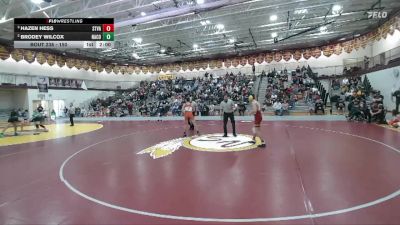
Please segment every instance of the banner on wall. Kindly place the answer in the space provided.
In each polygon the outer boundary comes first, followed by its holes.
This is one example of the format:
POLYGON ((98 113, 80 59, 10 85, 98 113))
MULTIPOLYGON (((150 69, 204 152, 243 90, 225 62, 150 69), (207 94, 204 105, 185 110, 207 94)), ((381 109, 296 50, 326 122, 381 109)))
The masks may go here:
POLYGON ((36 60, 40 65, 44 65, 42 64, 46 63, 47 59, 46 58, 46 54, 41 52, 38 52, 36 55, 36 60))
POLYGON ((49 87, 56 87, 73 88, 82 88, 82 85, 83 81, 81 80, 68 79, 56 78, 50 78, 48 79, 49 87))
POLYGON ((171 74, 163 74, 165 75, 160 75, 158 76, 158 80, 171 80, 175 79, 175 75, 171 74))
POLYGON ((19 49, 14 49, 11 53, 11 57, 17 62, 21 61, 23 58, 23 50, 19 49))
POLYGON ((48 91, 49 82, 49 78, 47 77, 37 77, 37 85, 39 92, 42 92, 47 93, 48 91))
POLYGON ((262 53, 258 55, 257 58, 257 63, 260 64, 264 62, 265 54, 262 53))
POLYGON ((0 58, 1 60, 5 60, 9 58, 10 57, 10 53, 8 49, 3 46, 0 45, 0 58))
POLYGON ((23 50, 23 52, 24 60, 28 62, 29 63, 31 63, 35 61, 35 52, 28 50, 23 50))
POLYGON ((162 67, 163 72, 180 71, 181 67, 184 71, 196 69, 208 69, 220 68, 225 64, 226 67, 236 67, 240 65, 245 66, 247 63, 253 65, 256 61, 259 65, 264 62, 270 63, 273 61, 280 62, 281 60, 290 61, 292 58, 297 61, 303 58, 307 60, 313 57, 318 58, 322 55, 329 57, 333 55, 339 55, 345 52, 350 53, 354 50, 358 50, 365 47, 372 42, 387 38, 387 35, 393 35, 396 29, 400 31, 400 17, 396 16, 380 25, 380 27, 366 34, 344 42, 305 49, 289 50, 274 52, 267 52, 256 55, 252 55, 240 57, 217 59, 206 61, 186 62, 178 64, 169 64, 161 66, 140 67, 136 65, 125 66, 113 64, 101 64, 101 62, 88 61, 84 59, 66 58, 64 56, 54 55, 42 52, 38 52, 31 50, 13 49, 0 45, 0 60, 5 60, 11 57, 17 62, 24 60, 30 63, 37 61, 41 65, 46 63, 51 66, 56 64, 61 67, 66 66, 71 69, 73 68, 96 71, 101 72, 105 70, 108 74, 114 71, 114 73, 130 74, 135 73, 160 72, 162 67))
POLYGON ((47 54, 46 56, 46 60, 48 65, 53 66, 56 62, 56 56, 52 54, 47 54))
POLYGON ((342 52, 342 45, 341 44, 337 44, 334 46, 333 53, 336 55, 340 55, 342 52))
POLYGON ((302 56, 302 52, 299 50, 295 50, 294 55, 293 53, 293 58, 297 61, 299 61, 300 60, 302 56))
POLYGON ((87 90, 88 90, 88 89, 84 81, 82 81, 81 86, 82 89, 87 90))
POLYGON ((310 57, 311 59, 311 49, 307 49, 305 51, 304 49, 303 55, 303 59, 304 57, 307 61, 310 57))

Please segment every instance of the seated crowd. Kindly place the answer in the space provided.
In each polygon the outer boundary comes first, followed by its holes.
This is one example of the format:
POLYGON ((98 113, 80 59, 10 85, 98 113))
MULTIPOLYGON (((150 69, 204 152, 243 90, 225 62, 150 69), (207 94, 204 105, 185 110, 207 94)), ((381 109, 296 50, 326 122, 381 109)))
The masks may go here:
MULTIPOLYGON (((104 116, 121 117, 131 115, 154 116, 181 115, 181 109, 185 99, 190 98, 196 105, 196 114, 201 116, 218 115, 220 103, 223 99, 224 94, 228 93, 231 99, 237 104, 239 115, 244 115, 246 110, 248 96, 253 94, 255 76, 247 76, 239 72, 239 74, 228 73, 217 78, 212 74, 206 73, 204 77, 187 80, 180 78, 169 80, 142 81, 138 87, 132 90, 120 92, 114 96, 102 99, 97 99, 91 102, 88 110, 82 109, 86 116, 104 116)), ((264 110, 268 107, 272 107, 275 114, 280 115, 288 114, 289 110, 294 109, 300 101, 308 106, 310 114, 325 114, 324 103, 314 81, 310 75, 311 70, 303 66, 303 68, 298 67, 295 71, 289 72, 286 69, 278 72, 275 70, 267 74, 264 71, 261 75, 262 79, 267 79, 267 85, 265 98, 262 109, 264 110)), ((336 79, 332 80, 332 89, 339 91, 339 95, 331 97, 332 109, 336 108, 338 114, 344 114, 347 109, 347 119, 353 120, 382 123, 388 123, 385 119, 386 111, 383 105, 383 97, 379 91, 372 91, 365 87, 360 77, 350 77, 352 78, 336 79)))
POLYGON ((318 95, 317 91, 313 89, 314 84, 314 80, 309 77, 308 73, 308 69, 304 66, 301 68, 298 66, 295 71, 289 73, 285 68, 283 71, 277 72, 275 69, 271 72, 266 75, 264 79, 267 79, 268 84, 266 89, 265 100, 263 103, 263 111, 268 107, 272 107, 276 115, 281 115, 288 114, 290 109, 294 109, 297 102, 301 100, 315 102, 318 100, 318 95))
POLYGON ((346 116, 350 122, 354 120, 358 121, 375 122, 381 124, 385 124, 387 123, 385 119, 386 115, 386 111, 384 107, 383 102, 384 96, 377 90, 369 90, 362 81, 360 77, 355 77, 351 78, 345 78, 342 80, 337 80, 339 79, 332 80, 332 86, 333 90, 341 90, 339 95, 332 96, 331 100, 332 104, 336 109, 339 114, 345 114, 345 110, 347 109, 348 113, 346 116))
POLYGON ((201 79, 200 77, 193 80, 186 80, 182 78, 178 78, 171 80, 143 81, 140 83, 139 87, 129 91, 124 91, 114 96, 103 99, 97 99, 91 102, 89 107, 88 116, 105 116, 120 117, 130 115, 152 116, 181 115, 181 110, 183 102, 186 98, 191 98, 196 105, 197 114, 204 116, 218 114, 218 107, 223 98, 224 94, 228 93, 231 99, 238 104, 239 113, 244 113, 247 102, 248 96, 253 94, 254 77, 244 75, 239 72, 239 74, 227 73, 224 76, 216 77, 212 74, 206 73, 201 79))

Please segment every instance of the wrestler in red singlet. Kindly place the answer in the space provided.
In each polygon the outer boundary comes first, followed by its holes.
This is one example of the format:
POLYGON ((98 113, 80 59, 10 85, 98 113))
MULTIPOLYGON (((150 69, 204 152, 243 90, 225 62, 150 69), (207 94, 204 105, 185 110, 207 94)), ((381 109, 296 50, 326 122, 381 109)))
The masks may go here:
POLYGON ((249 102, 251 102, 252 108, 252 112, 251 112, 254 116, 253 138, 253 139, 252 143, 256 143, 256 137, 260 138, 261 142, 261 144, 257 146, 260 147, 265 147, 265 142, 262 138, 260 134, 260 128, 262 120, 261 107, 261 105, 255 99, 254 101, 254 97, 250 95, 249 98, 249 102))

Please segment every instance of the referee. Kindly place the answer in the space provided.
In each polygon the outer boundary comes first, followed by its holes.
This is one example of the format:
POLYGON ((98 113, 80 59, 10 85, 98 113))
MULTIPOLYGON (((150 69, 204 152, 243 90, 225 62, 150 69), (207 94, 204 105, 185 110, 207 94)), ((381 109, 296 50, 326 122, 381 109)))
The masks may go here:
POLYGON ((227 94, 224 95, 224 100, 222 101, 220 105, 221 109, 221 115, 223 112, 224 128, 224 136, 222 137, 227 137, 227 127, 228 117, 230 120, 232 125, 233 135, 234 137, 238 136, 236 134, 235 125, 234 114, 235 106, 234 102, 230 99, 229 99, 227 94))
POLYGON ((74 122, 75 112, 76 110, 74 106, 73 107, 73 103, 71 103, 70 106, 69 111, 68 109, 69 112, 70 124, 71 122, 70 126, 74 126, 74 122))

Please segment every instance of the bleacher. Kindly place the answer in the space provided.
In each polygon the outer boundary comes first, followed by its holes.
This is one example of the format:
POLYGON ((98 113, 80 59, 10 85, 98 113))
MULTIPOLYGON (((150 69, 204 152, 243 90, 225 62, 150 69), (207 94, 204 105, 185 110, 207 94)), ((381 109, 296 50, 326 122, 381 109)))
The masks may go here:
MULTIPOLYGON (((271 72, 267 75, 261 77, 258 91, 258 101, 263 104, 264 114, 270 115, 274 115, 274 111, 272 105, 268 105, 264 104, 266 102, 267 88, 272 85, 268 81, 269 78, 275 79, 277 75, 282 76, 282 72, 284 76, 288 76, 289 74, 293 77, 298 76, 295 74, 303 74, 302 79, 306 76, 306 79, 312 79, 314 83, 313 84, 307 83, 308 88, 317 88, 318 90, 323 96, 320 97, 325 100, 327 96, 326 90, 324 90, 322 85, 315 80, 316 74, 313 73, 310 67, 307 68, 303 67, 300 72, 291 71, 287 72, 288 71, 275 71, 271 72)), ((288 110, 289 115, 304 115, 309 114, 310 110, 313 106, 313 102, 306 101, 306 97, 304 93, 297 93, 295 97, 296 97, 297 101, 289 107, 289 112, 288 110)), ((287 83, 289 87, 293 87, 294 83, 292 81, 287 83)), ((287 99, 287 96, 283 97, 287 99)))
POLYGON ((218 110, 219 105, 223 98, 223 96, 226 92, 230 94, 232 99, 237 104, 242 101, 247 104, 248 94, 254 94, 255 88, 255 77, 242 74, 227 74, 217 77, 207 73, 203 77, 199 77, 195 79, 188 80, 181 78, 173 80, 157 81, 142 81, 138 87, 131 90, 118 92, 113 96, 103 99, 98 99, 90 103, 89 110, 94 109, 96 115, 102 116, 106 115, 115 116, 127 116, 128 112, 127 105, 133 103, 134 115, 140 115, 140 108, 144 106, 146 115, 154 116, 163 115, 170 115, 177 111, 180 111, 181 105, 178 110, 172 111, 173 107, 176 107, 175 101, 182 102, 189 96, 198 103, 199 108, 203 107, 214 108, 214 112, 218 110))

